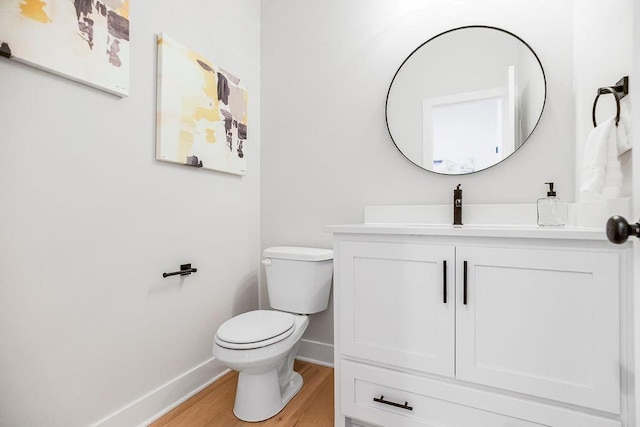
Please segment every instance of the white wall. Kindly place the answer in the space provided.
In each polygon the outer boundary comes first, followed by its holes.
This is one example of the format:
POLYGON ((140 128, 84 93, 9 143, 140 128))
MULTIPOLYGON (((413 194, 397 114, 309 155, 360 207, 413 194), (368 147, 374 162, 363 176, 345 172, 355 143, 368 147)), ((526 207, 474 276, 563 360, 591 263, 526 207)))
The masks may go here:
MULTIPOLYGON (((262 247, 279 244, 331 247, 331 236, 323 231, 323 225, 360 222, 365 205, 422 204, 450 204, 455 184, 462 183, 465 203, 532 203, 545 194, 545 181, 554 181, 560 196, 569 201, 574 199, 574 143, 572 28, 573 1, 486 0, 480 1, 444 0, 391 2, 387 0, 329 0, 321 2, 309 0, 271 0, 262 4, 262 76, 264 124, 262 130, 262 247), (547 77, 548 96, 541 122, 528 142, 504 163, 476 174, 456 177, 429 173, 411 164, 394 147, 385 129, 384 104, 388 86, 397 68, 413 49, 431 37, 447 29, 474 24, 500 27, 522 37, 539 56, 547 77)), ((305 339, 332 344, 332 310, 313 316, 305 339)), ((262 305, 267 303, 266 294, 262 288, 262 305)))
MULTIPOLYGON (((207 2, 158 0, 151 2, 132 2, 131 97, 123 99, 13 62, 0 60, 0 319, 0 426, 80 426, 96 422, 162 385, 210 359, 215 328, 232 315, 256 307, 259 253, 260 165, 260 0, 236 2, 217 0, 207 2), (242 79, 249 91, 248 176, 241 177, 154 161, 156 38, 158 32, 165 32, 242 79), (183 280, 161 277, 162 272, 175 270, 182 262, 192 262, 199 272, 183 280)), ((202 383, 221 371, 221 367, 206 362, 195 381, 202 383)), ((173 402, 167 400, 146 409, 148 416, 173 402)))

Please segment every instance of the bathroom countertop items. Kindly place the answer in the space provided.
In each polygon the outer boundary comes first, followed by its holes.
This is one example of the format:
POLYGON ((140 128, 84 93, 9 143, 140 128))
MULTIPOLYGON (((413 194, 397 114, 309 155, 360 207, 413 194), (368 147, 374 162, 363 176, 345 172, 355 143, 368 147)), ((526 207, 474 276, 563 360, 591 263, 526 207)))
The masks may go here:
MULTIPOLYGON (((504 234, 533 233, 552 237, 554 230, 543 230, 537 233, 537 204, 465 204, 462 221, 464 231, 453 231, 457 233, 491 233, 491 229, 499 230, 504 234)), ((405 227, 421 234, 436 233, 445 233, 454 228, 451 224, 451 204, 445 205, 394 205, 364 206, 364 222, 358 226, 369 230, 384 228, 405 227)), ((633 216, 631 197, 613 199, 605 199, 568 203, 568 210, 563 233, 581 233, 586 230, 600 233, 605 239, 604 226, 611 215, 633 216)))

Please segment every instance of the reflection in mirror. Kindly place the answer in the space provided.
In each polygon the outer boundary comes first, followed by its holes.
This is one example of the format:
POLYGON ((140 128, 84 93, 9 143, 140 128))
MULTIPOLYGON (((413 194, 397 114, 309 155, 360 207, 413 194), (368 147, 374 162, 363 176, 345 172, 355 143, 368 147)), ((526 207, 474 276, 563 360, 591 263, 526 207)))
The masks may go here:
POLYGON ((445 174, 465 174, 479 171, 495 165, 509 156, 523 144, 532 133, 541 116, 546 96, 546 83, 543 69, 537 56, 529 46, 516 36, 506 31, 491 27, 471 26, 448 31, 431 39, 419 47, 403 62, 393 79, 387 96, 386 115, 389 132, 398 149, 411 161, 424 169, 445 174))

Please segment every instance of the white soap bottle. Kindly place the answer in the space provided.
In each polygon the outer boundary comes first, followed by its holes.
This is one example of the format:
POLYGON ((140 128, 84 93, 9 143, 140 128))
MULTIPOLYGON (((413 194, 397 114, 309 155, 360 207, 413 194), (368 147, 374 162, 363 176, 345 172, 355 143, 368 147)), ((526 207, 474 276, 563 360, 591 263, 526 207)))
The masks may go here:
POLYGON ((539 226, 562 226, 566 224, 568 215, 568 205, 562 202, 556 195, 553 182, 544 183, 549 185, 549 190, 547 193, 547 197, 541 198, 537 200, 537 222, 539 226))

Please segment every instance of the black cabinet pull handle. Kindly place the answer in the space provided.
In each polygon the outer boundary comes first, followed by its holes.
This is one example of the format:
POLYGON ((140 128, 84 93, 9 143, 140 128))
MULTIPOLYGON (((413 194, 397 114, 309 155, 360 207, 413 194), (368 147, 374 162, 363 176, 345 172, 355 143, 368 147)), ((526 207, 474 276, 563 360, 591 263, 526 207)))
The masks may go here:
POLYGON ((445 259, 443 262, 443 303, 447 305, 447 262, 445 259))
POLYGON ((463 304, 467 306, 467 261, 464 261, 463 266, 463 304))
POLYGON ((408 402, 405 402, 404 405, 399 403, 389 401, 385 400, 383 395, 382 394, 380 398, 375 398, 374 396, 373 401, 375 402, 384 404, 392 406, 411 411, 413 410, 413 406, 408 406, 408 402))

